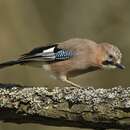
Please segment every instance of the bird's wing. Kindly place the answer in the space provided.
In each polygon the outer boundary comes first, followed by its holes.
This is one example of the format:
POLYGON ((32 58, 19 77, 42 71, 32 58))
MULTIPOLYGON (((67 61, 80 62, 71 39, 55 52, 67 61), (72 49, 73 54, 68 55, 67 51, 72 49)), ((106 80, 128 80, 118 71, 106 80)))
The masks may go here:
POLYGON ((72 57, 73 57, 74 53, 70 50, 61 48, 58 48, 58 44, 53 45, 44 47, 39 47, 35 48, 31 51, 28 53, 24 54, 18 59, 23 60, 29 61, 27 60, 40 61, 49 61, 47 62, 52 61, 57 61, 66 60, 72 57))

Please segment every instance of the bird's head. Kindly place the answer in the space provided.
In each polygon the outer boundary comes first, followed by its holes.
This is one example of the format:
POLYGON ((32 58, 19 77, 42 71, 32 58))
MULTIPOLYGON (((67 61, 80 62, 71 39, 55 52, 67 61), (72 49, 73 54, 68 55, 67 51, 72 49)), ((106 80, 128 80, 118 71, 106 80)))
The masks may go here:
POLYGON ((115 68, 124 69, 125 67, 122 63, 121 65, 122 54, 120 50, 115 46, 111 44, 107 43, 101 43, 100 45, 103 50, 104 54, 103 52, 102 67, 105 68, 115 68))

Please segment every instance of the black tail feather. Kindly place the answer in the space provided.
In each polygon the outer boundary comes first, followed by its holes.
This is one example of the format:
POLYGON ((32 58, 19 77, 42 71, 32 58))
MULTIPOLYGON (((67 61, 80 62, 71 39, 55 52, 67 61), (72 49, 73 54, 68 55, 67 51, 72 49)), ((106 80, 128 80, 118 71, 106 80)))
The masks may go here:
POLYGON ((5 63, 0 63, 0 69, 8 67, 19 64, 21 64, 25 61, 17 60, 10 60, 12 61, 3 62, 5 63))

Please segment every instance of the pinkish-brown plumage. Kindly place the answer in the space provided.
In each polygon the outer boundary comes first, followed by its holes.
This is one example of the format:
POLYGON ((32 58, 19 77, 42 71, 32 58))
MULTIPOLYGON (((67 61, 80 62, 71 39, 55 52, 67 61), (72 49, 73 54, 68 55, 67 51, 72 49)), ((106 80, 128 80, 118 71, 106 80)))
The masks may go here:
POLYGON ((121 63, 121 61, 122 55, 120 51, 117 47, 113 45, 108 43, 104 43, 98 44, 96 42, 86 39, 75 38, 73 39, 67 40, 61 43, 44 47, 39 47, 34 49, 28 53, 27 53, 23 55, 19 58, 18 59, 7 62, 0 64, 0 68, 2 68, 13 65, 18 64, 25 65, 29 65, 41 67, 45 69, 46 70, 50 71, 59 79, 74 86, 78 87, 80 86, 68 80, 70 77, 74 77, 81 74, 105 68, 115 68, 117 67, 123 69, 124 67, 121 63))

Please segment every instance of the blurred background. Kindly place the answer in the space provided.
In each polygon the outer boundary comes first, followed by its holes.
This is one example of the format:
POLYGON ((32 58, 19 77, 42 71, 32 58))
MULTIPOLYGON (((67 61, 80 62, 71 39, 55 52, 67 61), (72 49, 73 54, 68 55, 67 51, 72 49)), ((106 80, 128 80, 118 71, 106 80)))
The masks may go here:
MULTIPOLYGON (((126 65, 126 69, 122 71, 117 69, 108 71, 106 70, 87 74, 71 79, 75 82, 84 86, 89 86, 108 88, 120 85, 124 87, 129 86, 129 80, 130 70, 129 66, 130 62, 129 57, 130 53, 129 48, 130 50, 130 0, 117 0, 119 1, 110 0, 104 1, 106 0, 0 0, 0 62, 15 58, 23 53, 30 50, 35 47, 45 45, 51 43, 60 42, 72 38, 76 37, 83 38, 87 38, 93 40, 97 42, 109 42, 119 47, 123 53, 123 57, 122 62, 126 65)), ((56 86, 62 86, 64 84, 49 77, 47 72, 37 68, 33 68, 26 66, 16 66, 6 69, 0 70, 0 83, 15 83, 23 85, 44 86, 49 86, 50 88, 56 86)), ((61 130, 76 129, 74 128, 64 128, 52 127, 35 124, 27 124, 19 125, 8 123, 0 123, 0 129, 2 130, 25 129, 23 130, 30 129, 34 130, 36 129, 40 130, 47 129, 49 130, 54 129, 63 129, 61 130)))

